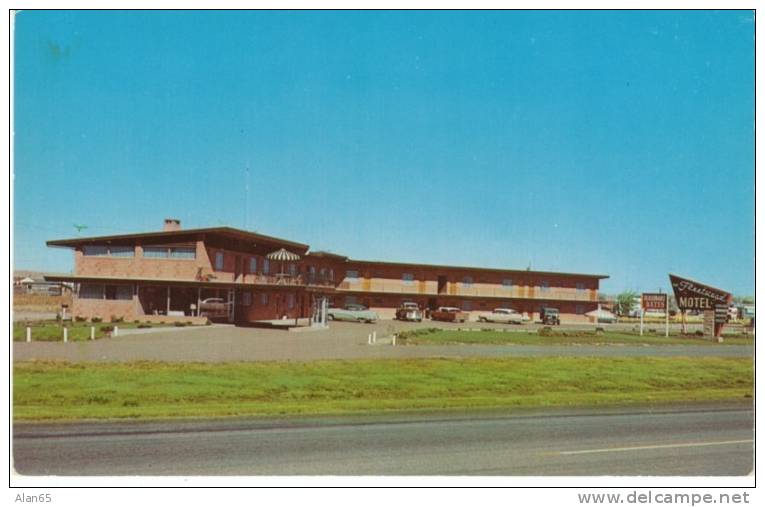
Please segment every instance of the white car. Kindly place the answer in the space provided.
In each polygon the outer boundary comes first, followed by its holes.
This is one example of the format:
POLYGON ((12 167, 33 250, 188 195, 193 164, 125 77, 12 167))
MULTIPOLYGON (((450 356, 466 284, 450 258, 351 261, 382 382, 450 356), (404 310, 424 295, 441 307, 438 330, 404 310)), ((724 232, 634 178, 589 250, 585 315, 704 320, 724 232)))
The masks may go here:
POLYGON ((490 322, 503 323, 522 324, 524 320, 523 315, 513 309, 507 308, 495 308, 490 315, 482 315, 478 317, 479 322, 490 322))

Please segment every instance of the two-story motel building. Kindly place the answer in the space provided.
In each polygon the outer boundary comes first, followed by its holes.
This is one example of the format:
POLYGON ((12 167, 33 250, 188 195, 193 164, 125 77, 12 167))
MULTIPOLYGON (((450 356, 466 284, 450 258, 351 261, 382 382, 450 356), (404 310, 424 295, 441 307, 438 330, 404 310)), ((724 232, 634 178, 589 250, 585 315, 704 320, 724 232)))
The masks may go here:
POLYGON ((562 321, 587 321, 586 313, 597 308, 599 281, 608 276, 598 275, 354 260, 344 256, 320 251, 311 252, 308 245, 229 227, 182 229, 179 220, 166 218, 163 231, 47 241, 48 246, 72 248, 74 252, 75 267, 73 275, 47 276, 48 280, 74 283, 72 315, 89 318, 99 317, 107 321, 115 317, 131 320, 199 323, 207 319, 198 316, 200 303, 208 298, 221 298, 229 304, 228 320, 241 323, 284 318, 311 317, 315 311, 317 298, 328 298, 331 304, 362 303, 384 318, 392 318, 397 307, 404 301, 414 301, 423 307, 456 306, 470 312, 472 319, 497 307, 509 307, 537 319, 542 307, 558 307, 562 321), (295 260, 290 262, 270 260, 269 255, 281 249, 294 254, 295 260))

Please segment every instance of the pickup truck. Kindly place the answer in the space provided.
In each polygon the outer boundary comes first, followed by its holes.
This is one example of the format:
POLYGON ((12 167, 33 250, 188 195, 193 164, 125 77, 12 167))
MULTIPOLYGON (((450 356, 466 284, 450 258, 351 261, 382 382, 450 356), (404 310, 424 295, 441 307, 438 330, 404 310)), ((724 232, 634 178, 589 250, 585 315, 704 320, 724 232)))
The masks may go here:
POLYGON ((469 313, 465 312, 458 308, 454 307, 439 307, 436 311, 432 312, 431 317, 432 320, 455 322, 465 323, 469 318, 469 313))
POLYGON ((408 321, 412 321, 421 322, 423 317, 422 311, 420 309, 418 304, 413 302, 404 302, 396 311, 395 317, 397 320, 408 321))

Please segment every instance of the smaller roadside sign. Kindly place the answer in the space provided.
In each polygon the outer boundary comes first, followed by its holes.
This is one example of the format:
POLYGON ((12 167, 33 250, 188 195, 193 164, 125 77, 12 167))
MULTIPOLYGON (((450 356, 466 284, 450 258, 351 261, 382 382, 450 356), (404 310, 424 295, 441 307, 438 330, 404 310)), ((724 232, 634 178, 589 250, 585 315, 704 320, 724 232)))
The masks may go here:
POLYGON ((667 307, 667 294, 657 293, 643 293, 641 297, 641 305, 644 310, 648 311, 653 310, 657 310, 666 311, 667 307))
POLYGON ((727 305, 716 305, 714 312, 714 320, 716 324, 723 324, 727 322, 728 313, 728 309, 727 305))

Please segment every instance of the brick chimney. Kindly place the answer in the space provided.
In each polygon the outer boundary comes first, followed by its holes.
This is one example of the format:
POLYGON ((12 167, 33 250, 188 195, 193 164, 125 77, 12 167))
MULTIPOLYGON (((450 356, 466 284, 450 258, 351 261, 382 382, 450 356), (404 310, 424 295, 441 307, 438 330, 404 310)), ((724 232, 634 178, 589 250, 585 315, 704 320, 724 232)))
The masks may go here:
POLYGON ((172 218, 165 218, 164 221, 163 231, 177 231, 181 229, 180 220, 172 218))

